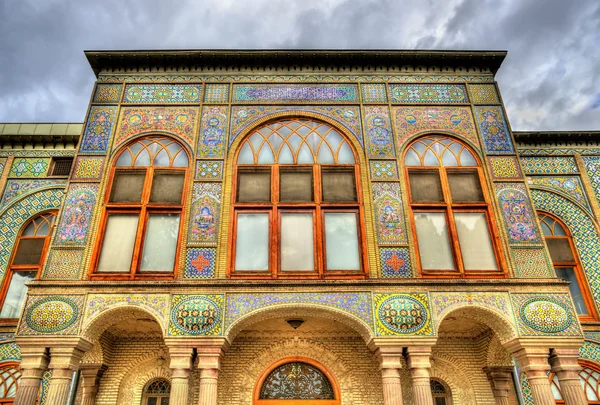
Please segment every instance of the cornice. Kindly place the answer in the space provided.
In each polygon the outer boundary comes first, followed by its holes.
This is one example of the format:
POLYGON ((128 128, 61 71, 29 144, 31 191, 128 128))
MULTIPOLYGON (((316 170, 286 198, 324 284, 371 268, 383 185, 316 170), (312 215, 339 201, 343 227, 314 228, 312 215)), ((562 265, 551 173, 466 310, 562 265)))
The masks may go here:
POLYGON ((600 146, 600 131, 513 131, 513 134, 517 143, 523 146, 571 146, 575 145, 580 146, 600 146))

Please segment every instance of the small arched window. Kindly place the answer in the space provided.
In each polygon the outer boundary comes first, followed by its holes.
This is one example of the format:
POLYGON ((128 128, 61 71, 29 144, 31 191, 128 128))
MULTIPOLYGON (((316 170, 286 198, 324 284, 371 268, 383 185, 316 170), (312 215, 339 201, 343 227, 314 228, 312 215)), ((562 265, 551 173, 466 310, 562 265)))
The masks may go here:
POLYGON ((450 390, 440 381, 435 379, 431 379, 430 384, 433 400, 434 405, 452 405, 452 402, 450 390))
POLYGON ((170 393, 171 386, 169 381, 165 379, 156 379, 149 382, 146 386, 144 390, 142 401, 142 405, 169 405, 169 401, 170 393))
POLYGON ((0 318, 18 318, 20 314, 25 298, 27 291, 25 284, 37 278, 42 267, 52 230, 55 223, 56 216, 56 212, 52 211, 41 214, 33 218, 24 225, 16 242, 15 247, 8 270, 4 278, 3 286, 1 291, 2 305, 2 309, 0 313, 0 318))
POLYGON ((105 209, 101 230, 100 246, 98 250, 94 276, 106 278, 172 277, 176 261, 183 203, 183 198, 189 162, 187 153, 181 144, 170 138, 159 136, 154 136, 139 140, 129 145, 121 151, 113 167, 111 181, 106 194, 105 209))
POLYGON ((421 275, 438 277, 442 275, 457 277, 503 276, 499 261, 498 246, 490 202, 481 167, 472 151, 465 145, 451 138, 440 136, 430 135, 418 139, 409 146, 404 155, 404 164, 409 185, 411 206, 416 234, 421 275))
MULTIPOLYGON (((598 367, 584 362, 582 364, 582 369, 579 373, 580 382, 584 390, 588 403, 589 404, 600 405, 600 373, 598 367)), ((552 390, 556 403, 561 405, 565 403, 562 396, 560 384, 558 378, 555 373, 550 373, 550 377, 552 390)))
POLYGON ((569 287, 578 315, 585 320, 585 318, 596 319, 593 302, 589 291, 587 282, 580 265, 570 232, 566 226, 559 220, 555 217, 543 212, 538 212, 538 216, 541 225, 542 231, 552 259, 554 268, 557 276, 569 282, 569 287))
POLYGON ((10 364, 6 364, 0 365, 0 404, 13 404, 15 396, 18 388, 19 380, 21 376, 21 372, 18 368, 17 364, 8 363, 10 364))

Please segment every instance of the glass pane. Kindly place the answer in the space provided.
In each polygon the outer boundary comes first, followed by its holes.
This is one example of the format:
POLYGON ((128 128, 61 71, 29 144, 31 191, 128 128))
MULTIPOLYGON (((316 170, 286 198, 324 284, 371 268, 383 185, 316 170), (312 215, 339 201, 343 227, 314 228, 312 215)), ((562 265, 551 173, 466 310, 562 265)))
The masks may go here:
POLYGON ((429 150, 425 153, 423 161, 424 162, 424 166, 439 166, 439 161, 437 156, 430 150, 429 150))
POLYGON ((266 143, 265 143, 258 155, 258 164, 273 164, 275 160, 274 157, 273 153, 270 146, 266 143))
POLYGON ((150 202, 155 203, 165 203, 180 204, 181 202, 185 175, 181 172, 162 172, 156 171, 154 176, 150 198, 150 202))
POLYGON ((169 272, 173 271, 176 252, 180 218, 180 214, 151 214, 148 218, 148 222, 145 235, 144 246, 140 268, 140 271, 169 272))
POLYGON ((14 272, 12 276, 11 280, 2 309, 0 313, 0 318, 19 318, 20 314, 25 298, 27 291, 26 283, 35 279, 37 272, 14 272))
POLYGON ((478 174, 476 170, 462 170, 460 171, 447 171, 447 174, 452 198, 453 202, 483 202, 484 200, 478 174))
POLYGON ((450 149, 446 149, 442 157, 442 162, 443 166, 458 166, 458 163, 455 156, 450 149))
POLYGON ((423 270, 455 270, 450 244, 445 215, 444 213, 415 213, 414 215, 421 265, 423 270))
POLYGON ((454 216, 465 270, 498 270, 493 247, 490 236, 485 213, 455 213, 454 216))
POLYGON ((42 259, 42 255, 43 249, 45 242, 46 238, 36 238, 32 239, 21 239, 18 244, 18 247, 13 260, 12 264, 17 265, 27 264, 38 265, 42 259))
POLYGON ((562 400, 562 398, 561 394, 559 390, 555 384, 551 384, 552 391, 554 399, 557 400, 562 400))
POLYGON ((413 203, 428 202, 443 202, 444 200, 443 192, 438 171, 433 171, 429 170, 425 171, 421 170, 417 171, 409 171, 409 178, 411 194, 413 203))
POLYGON ((159 405, 169 405, 169 397, 165 397, 161 398, 161 404, 159 405))
POLYGON ((313 201, 313 190, 312 169, 303 169, 281 168, 280 171, 280 201, 287 202, 309 202, 313 201))
POLYGON ((130 270, 138 223, 138 215, 124 214, 111 214, 108 218, 99 262, 97 272, 129 272, 130 270))
POLYGON ((162 149, 155 157, 153 162, 153 166, 170 166, 170 158, 168 153, 166 149, 162 149))
POLYGON ((461 166, 476 166, 478 165, 475 159, 471 153, 472 152, 468 151, 465 147, 462 152, 460 156, 460 160, 461 166))
POLYGON ((278 163, 281 164, 293 164, 294 162, 293 156, 291 151, 288 145, 286 143, 282 148, 279 154, 278 159, 278 163))
POLYGON ((543 234, 545 236, 552 236, 552 232, 548 225, 544 222, 542 222, 540 223, 542 228, 543 234))
POLYGON ((298 154, 297 163, 300 164, 310 164, 314 163, 313 155, 312 152, 306 143, 304 143, 300 149, 299 153, 298 154))
POLYGON ((271 177, 270 170, 248 169, 240 169, 238 174, 237 195, 237 202, 270 202, 271 198, 271 177))
POLYGON ((140 202, 146 174, 146 171, 126 172, 128 171, 116 171, 114 181, 112 187, 110 199, 111 202, 140 202))
POLYGON ((269 266, 269 214, 237 214, 237 221, 236 244, 236 251, 235 270, 268 270, 269 266))
POLYGON ((409 149, 406 154, 404 162, 405 166, 421 166, 421 163, 417 154, 413 149, 409 149))
POLYGON ((354 169, 342 169, 322 168, 322 187, 323 201, 329 202, 340 201, 346 201, 353 202, 357 201, 356 187, 355 184, 354 169))
POLYGON ((136 158, 133 166, 139 166, 137 167, 144 166, 150 166, 150 157, 149 153, 147 149, 145 149, 140 152, 136 158))
MULTIPOLYGON (((300 362, 290 362, 282 365, 273 370, 264 381, 260 391, 259 398, 265 400, 305 400, 306 405, 315 404, 321 402, 320 400, 334 399, 334 390, 327 376, 319 369, 309 364, 300 362)), ((297 404, 301 401, 283 401, 297 404)))
POLYGON ((341 147, 338 154, 338 159, 337 163, 340 164, 355 164, 354 155, 348 143, 344 141, 344 143, 341 147))
POLYGON ((130 152, 126 149, 121 155, 117 161, 116 166, 132 166, 132 160, 131 162, 132 157, 130 152))
POLYGON ((546 238, 546 242, 548 246, 549 251, 552 258, 553 262, 573 262, 575 261, 571 247, 567 238, 546 238))
POLYGON ((176 156, 173 162, 173 167, 188 167, 188 158, 186 153, 182 151, 180 151, 176 156))
POLYGON ((29 223, 29 224, 24 230, 22 234, 22 236, 34 236, 36 232, 35 231, 36 226, 35 221, 33 221, 29 223))
POLYGON ((446 401, 444 397, 436 397, 435 400, 435 405, 446 405, 446 401))
POLYGON ((147 405, 157 405, 157 399, 159 398, 153 397, 149 397, 147 403, 147 405))
POLYGON ((303 214, 293 213, 281 214, 281 271, 308 270, 314 270, 313 219, 313 215, 309 213, 303 214))
POLYGON ((318 163, 323 164, 334 164, 334 160, 333 155, 330 149, 327 145, 326 143, 323 143, 320 148, 318 154, 318 163))
POLYGON ((354 213, 325 213, 325 220, 326 256, 326 264, 327 270, 360 270, 360 262, 357 223, 357 215, 354 213))
POLYGON ((561 278, 566 281, 570 282, 569 288, 572 296, 578 315, 587 315, 588 313, 587 309, 580 286, 576 277, 575 270, 573 267, 558 267, 554 269, 556 270, 557 277, 561 278))
POLYGON ((249 144, 250 143, 245 143, 242 147, 239 153, 238 158, 238 164, 254 164, 254 157, 253 152, 249 144))

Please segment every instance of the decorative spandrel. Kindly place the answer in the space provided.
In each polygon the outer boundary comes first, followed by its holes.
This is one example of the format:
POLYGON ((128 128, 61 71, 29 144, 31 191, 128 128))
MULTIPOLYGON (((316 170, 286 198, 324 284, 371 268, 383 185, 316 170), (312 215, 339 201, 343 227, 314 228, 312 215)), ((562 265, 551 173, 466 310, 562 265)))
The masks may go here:
POLYGON ((282 365, 273 370, 267 377, 262 386, 260 393, 260 399, 302 399, 323 400, 334 399, 334 393, 332 385, 326 375, 319 369, 309 364, 301 362, 291 362, 282 365))

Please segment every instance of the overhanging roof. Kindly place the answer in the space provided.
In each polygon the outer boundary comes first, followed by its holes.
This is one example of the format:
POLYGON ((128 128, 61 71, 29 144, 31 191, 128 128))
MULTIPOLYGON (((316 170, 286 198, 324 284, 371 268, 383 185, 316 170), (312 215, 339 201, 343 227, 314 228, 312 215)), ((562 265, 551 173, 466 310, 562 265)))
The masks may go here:
POLYGON ((522 144, 533 144, 560 143, 596 142, 595 143, 600 142, 600 131, 512 131, 516 141, 522 144))

